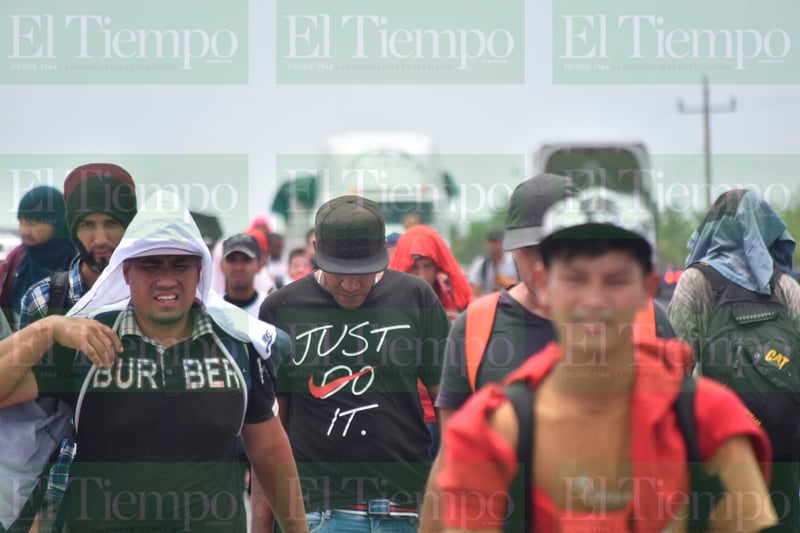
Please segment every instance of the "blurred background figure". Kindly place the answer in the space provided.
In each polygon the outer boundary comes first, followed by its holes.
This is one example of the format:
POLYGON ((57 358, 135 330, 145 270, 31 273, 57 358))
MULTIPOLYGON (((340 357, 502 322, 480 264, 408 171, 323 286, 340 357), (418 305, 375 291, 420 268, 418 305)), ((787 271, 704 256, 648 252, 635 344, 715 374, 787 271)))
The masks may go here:
MULTIPOLYGON (((266 295, 275 290, 276 286, 274 280, 266 269, 265 263, 268 252, 268 242, 266 234, 260 229, 256 228, 253 223, 250 228, 241 233, 240 235, 247 235, 255 239, 260 252, 258 260, 258 269, 254 281, 255 289, 262 294, 266 295)), ((225 275, 222 268, 223 252, 223 248, 224 242, 228 239, 221 239, 215 244, 212 256, 212 289, 216 292, 221 295, 225 294, 226 288, 226 282, 225 275)))
POLYGON ((445 241, 436 230, 429 226, 418 224, 409 228, 398 239, 395 251, 389 263, 389 268, 412 274, 422 278, 431 285, 452 321, 458 313, 469 304, 472 292, 470 285, 461 268, 445 241))
POLYGON ((306 254, 311 265, 313 270, 318 268, 315 255, 316 255, 315 242, 315 229, 311 228, 306 234, 306 254))
POLYGON ((223 244, 223 254, 221 266, 225 279, 225 288, 224 299, 242 309, 257 318, 260 306, 266 295, 256 290, 254 281, 257 273, 261 270, 262 258, 261 250, 256 240, 253 236, 245 234, 239 234, 226 239, 223 244))
POLYGON ((32 189, 23 196, 19 203, 17 215, 22 243, 10 252, 4 263, 0 267, 0 303, 7 320, 12 326, 18 323, 21 299, 29 287, 56 271, 67 270, 77 251, 70 237, 66 222, 64 198, 61 192, 50 186, 40 186, 32 189))
POLYGON ((393 232, 386 236, 386 246, 387 252, 391 261, 401 234, 397 232, 393 232))
POLYGON ((290 252, 288 260, 288 284, 299 279, 312 272, 312 267, 306 248, 296 248, 290 252))
MULTIPOLYGON (((411 227, 398 239, 395 251, 389 262, 389 268, 412 274, 425 280, 434 290, 452 323, 458 313, 467 307, 471 298, 471 288, 460 266, 442 237, 433 228, 420 224, 411 227)), ((432 440, 430 451, 432 457, 437 457, 439 442, 439 437, 433 405, 425 387, 419 381, 418 386, 424 413, 424 420, 431 434, 432 440)))
POLYGON ((266 237, 272 232, 268 221, 266 217, 262 215, 258 215, 251 221, 250 230, 254 229, 258 230, 266 237))
POLYGON ((472 288, 472 296, 476 297, 509 287, 519 282, 519 275, 511 254, 503 251, 503 242, 504 232, 500 229, 495 229, 488 232, 485 243, 487 255, 477 257, 473 262, 469 271, 469 282, 472 288))
POLYGON ((287 269, 287 262, 283 260, 284 239, 282 235, 277 233, 270 233, 267 235, 268 251, 266 265, 266 269, 275 282, 276 288, 282 287, 287 281, 288 276, 287 269))
POLYGON ((255 278, 255 286, 258 291, 264 294, 268 294, 277 288, 274 280, 268 271, 266 265, 267 259, 269 252, 269 243, 267 235, 258 227, 253 224, 249 229, 244 232, 245 235, 249 235, 255 238, 261 251, 261 256, 259 260, 260 267, 255 278))

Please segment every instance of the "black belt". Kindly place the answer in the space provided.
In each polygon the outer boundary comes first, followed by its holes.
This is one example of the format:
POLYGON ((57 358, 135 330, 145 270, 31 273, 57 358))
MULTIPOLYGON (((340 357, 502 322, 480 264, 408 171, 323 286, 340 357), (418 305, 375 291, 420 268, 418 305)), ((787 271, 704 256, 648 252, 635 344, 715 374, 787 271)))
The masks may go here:
POLYGON ((417 509, 413 507, 405 507, 394 504, 388 499, 371 500, 364 504, 359 504, 347 507, 341 510, 359 514, 365 516, 386 516, 419 517, 417 509))

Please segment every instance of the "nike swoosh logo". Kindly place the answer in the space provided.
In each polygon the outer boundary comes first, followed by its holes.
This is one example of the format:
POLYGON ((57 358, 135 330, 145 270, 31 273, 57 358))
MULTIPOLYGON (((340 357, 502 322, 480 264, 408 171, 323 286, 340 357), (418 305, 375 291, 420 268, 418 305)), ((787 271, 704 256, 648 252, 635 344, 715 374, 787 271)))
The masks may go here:
POLYGON ((308 387, 311 395, 316 398, 323 399, 337 391, 347 383, 354 380, 363 375, 377 368, 377 366, 372 366, 354 374, 338 378, 321 386, 316 386, 313 381, 313 376, 309 377, 308 387))

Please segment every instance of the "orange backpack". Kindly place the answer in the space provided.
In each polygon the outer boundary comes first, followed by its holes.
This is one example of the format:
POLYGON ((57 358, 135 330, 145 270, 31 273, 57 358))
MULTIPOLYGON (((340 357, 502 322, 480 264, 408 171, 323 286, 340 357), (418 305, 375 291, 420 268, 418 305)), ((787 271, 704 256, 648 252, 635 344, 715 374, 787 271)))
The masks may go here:
MULTIPOLYGON (((466 311, 465 344, 465 354, 468 380, 473 393, 476 389, 477 373, 489 340, 501 291, 497 291, 481 297, 471 302, 466 311)), ((654 304, 651 298, 647 307, 639 311, 636 316, 634 330, 635 336, 639 338, 651 338, 656 336, 656 328, 654 304)))

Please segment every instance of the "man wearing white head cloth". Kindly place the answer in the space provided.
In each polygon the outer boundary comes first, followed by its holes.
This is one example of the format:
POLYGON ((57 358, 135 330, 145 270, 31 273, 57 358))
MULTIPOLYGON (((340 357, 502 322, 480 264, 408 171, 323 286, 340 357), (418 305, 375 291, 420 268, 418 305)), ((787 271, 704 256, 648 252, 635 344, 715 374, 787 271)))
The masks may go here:
POLYGON ((27 328, 26 338, 0 342, 0 406, 49 394, 68 399, 75 409, 76 452, 65 497, 66 531, 246 531, 246 518, 236 448, 237 435, 241 434, 258 482, 267 494, 283 531, 307 531, 297 471, 287 437, 278 419, 271 352, 289 348, 287 334, 229 305, 210 290, 211 258, 195 223, 174 194, 159 190, 141 208, 99 279, 66 317, 48 317, 27 328), (52 364, 36 364, 53 343, 52 364))

